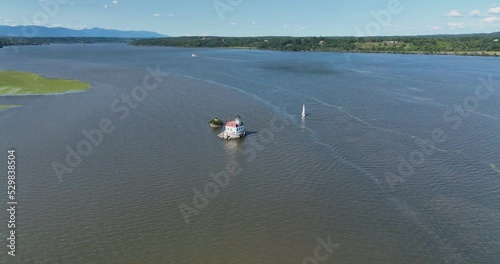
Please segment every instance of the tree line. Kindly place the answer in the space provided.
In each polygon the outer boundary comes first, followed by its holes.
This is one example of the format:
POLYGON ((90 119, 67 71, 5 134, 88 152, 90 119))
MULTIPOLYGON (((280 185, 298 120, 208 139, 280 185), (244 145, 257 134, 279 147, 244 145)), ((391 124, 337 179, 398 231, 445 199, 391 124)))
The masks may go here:
POLYGON ((414 36, 380 37, 268 37, 217 37, 213 36, 201 37, 175 37, 148 39, 138 39, 131 42, 131 45, 148 46, 193 47, 226 48, 242 48, 272 50, 292 51, 347 52, 376 52, 399 53, 416 53, 435 54, 440 53, 490 55, 500 55, 500 44, 498 41, 500 38, 500 32, 492 34, 458 35, 414 36))
POLYGON ((10 46, 33 45, 37 45, 60 44, 81 44, 104 43, 129 43, 135 39, 123 38, 117 38, 95 37, 36 37, 32 38, 20 37, 0 37, 0 48, 4 46, 10 46))
POLYGON ((500 56, 500 32, 489 34, 449 35, 417 36, 373 37, 279 37, 275 36, 261 37, 219 37, 215 36, 197 37, 175 37, 142 39, 120 38, 90 37, 37 37, 33 38, 17 37, 0 37, 0 47, 7 46, 32 45, 59 44, 121 43, 130 43, 131 45, 146 46, 192 47, 223 48, 241 48, 271 50, 294 51, 339 52, 364 52, 387 53, 412 53, 437 54, 484 55, 500 56))

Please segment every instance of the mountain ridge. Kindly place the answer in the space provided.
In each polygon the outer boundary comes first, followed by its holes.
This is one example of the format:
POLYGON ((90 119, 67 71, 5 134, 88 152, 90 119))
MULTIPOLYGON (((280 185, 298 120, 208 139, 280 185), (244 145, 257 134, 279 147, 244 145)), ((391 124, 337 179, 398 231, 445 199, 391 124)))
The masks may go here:
POLYGON ((168 37, 168 36, 151 31, 127 31, 111 29, 105 29, 96 27, 94 28, 77 30, 63 27, 49 27, 32 25, 28 26, 8 26, 0 25, 0 36, 9 37, 103 37, 126 38, 155 38, 168 37))

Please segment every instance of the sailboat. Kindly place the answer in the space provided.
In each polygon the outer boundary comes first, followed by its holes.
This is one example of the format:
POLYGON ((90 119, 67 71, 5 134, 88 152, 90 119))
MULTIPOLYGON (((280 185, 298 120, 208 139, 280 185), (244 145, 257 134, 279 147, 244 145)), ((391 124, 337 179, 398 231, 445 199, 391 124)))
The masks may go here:
POLYGON ((302 112, 302 117, 305 117, 306 115, 305 105, 303 105, 302 112))

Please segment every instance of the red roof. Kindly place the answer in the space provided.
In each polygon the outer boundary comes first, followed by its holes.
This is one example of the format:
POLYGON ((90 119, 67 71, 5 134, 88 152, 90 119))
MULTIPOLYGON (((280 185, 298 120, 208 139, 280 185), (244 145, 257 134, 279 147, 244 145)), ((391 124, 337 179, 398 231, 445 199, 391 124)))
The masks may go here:
POLYGON ((237 122, 235 121, 230 121, 226 123, 226 126, 231 127, 238 127, 237 122))

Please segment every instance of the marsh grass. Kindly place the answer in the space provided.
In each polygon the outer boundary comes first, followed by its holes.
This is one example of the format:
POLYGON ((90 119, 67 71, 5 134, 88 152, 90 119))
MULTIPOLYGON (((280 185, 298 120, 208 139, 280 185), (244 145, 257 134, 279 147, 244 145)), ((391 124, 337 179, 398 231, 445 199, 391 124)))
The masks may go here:
POLYGON ((0 95, 15 95, 38 94, 47 94, 71 92, 82 91, 86 90, 90 88, 90 84, 76 80, 71 80, 52 78, 46 78, 40 75, 32 73, 12 71, 0 71, 0 95))

